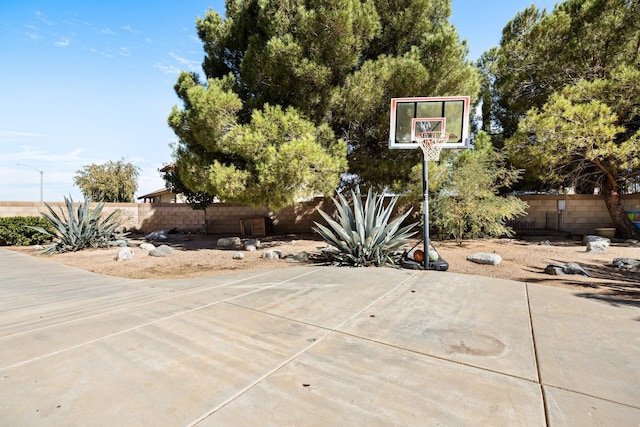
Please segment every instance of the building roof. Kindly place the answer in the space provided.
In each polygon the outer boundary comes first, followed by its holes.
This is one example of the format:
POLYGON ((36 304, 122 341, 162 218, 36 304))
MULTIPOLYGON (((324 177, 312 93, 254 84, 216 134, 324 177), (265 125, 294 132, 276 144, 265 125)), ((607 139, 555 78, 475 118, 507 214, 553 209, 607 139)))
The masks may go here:
POLYGON ((169 189, 165 188, 163 188, 144 195, 140 196, 137 198, 138 200, 146 198, 152 198, 152 197, 167 193, 171 193, 171 191, 169 189))

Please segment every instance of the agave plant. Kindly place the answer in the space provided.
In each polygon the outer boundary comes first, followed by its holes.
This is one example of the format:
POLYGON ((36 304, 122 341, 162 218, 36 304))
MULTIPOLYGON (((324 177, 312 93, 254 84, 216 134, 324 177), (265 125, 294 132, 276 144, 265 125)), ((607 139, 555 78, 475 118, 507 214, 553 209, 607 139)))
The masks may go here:
POLYGON ((86 248, 102 248, 126 243, 126 233, 119 232, 120 222, 117 218, 118 211, 113 212, 105 218, 101 219, 104 203, 99 203, 94 210, 90 210, 90 201, 86 200, 75 209, 73 199, 65 197, 67 216, 61 207, 59 216, 46 202, 45 204, 50 214, 42 213, 43 217, 51 224, 56 231, 55 235, 41 227, 30 227, 44 234, 57 239, 55 244, 44 251, 45 254, 51 254, 55 252, 69 252, 76 251, 86 248))
POLYGON ((328 227, 315 222, 317 228, 313 228, 329 246, 321 250, 326 257, 337 265, 366 266, 398 265, 402 254, 401 248, 416 231, 410 231, 415 227, 416 223, 401 227, 402 223, 410 215, 410 210, 389 222, 393 209, 398 198, 394 196, 388 205, 384 207, 384 198, 374 194, 370 188, 364 205, 359 187, 351 191, 353 210, 346 198, 341 194, 333 200, 338 212, 338 222, 323 211, 318 211, 327 222, 328 227))

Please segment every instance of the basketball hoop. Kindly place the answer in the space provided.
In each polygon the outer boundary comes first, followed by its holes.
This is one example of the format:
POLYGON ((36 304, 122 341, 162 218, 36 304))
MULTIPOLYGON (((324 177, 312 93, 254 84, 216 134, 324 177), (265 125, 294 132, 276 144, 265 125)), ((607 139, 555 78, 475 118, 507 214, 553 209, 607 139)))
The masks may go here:
POLYGON ((420 132, 416 134, 415 139, 424 153, 424 156, 427 161, 439 161, 441 150, 449 138, 449 134, 443 130, 441 131, 420 132))

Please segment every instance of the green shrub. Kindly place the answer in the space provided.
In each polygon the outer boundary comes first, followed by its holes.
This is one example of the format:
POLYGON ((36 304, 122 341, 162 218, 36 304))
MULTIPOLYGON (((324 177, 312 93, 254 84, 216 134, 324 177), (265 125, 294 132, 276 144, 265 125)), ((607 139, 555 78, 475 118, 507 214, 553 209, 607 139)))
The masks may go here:
POLYGON ((33 229, 53 238, 57 237, 55 245, 47 249, 44 253, 49 254, 56 252, 65 252, 76 251, 87 248, 101 248, 126 244, 128 240, 124 237, 128 234, 117 231, 121 224, 118 218, 119 212, 115 211, 105 218, 101 219, 104 203, 99 203, 93 211, 89 209, 90 203, 89 199, 79 205, 76 212, 73 200, 65 197, 67 215, 61 207, 59 216, 49 205, 45 203, 50 214, 43 213, 42 215, 55 230, 57 234, 51 233, 42 227, 32 227, 33 229))
POLYGON ((19 217, 8 217, 0 218, 0 246, 26 246, 46 243, 51 241, 51 237, 45 235, 33 229, 32 227, 41 227, 51 233, 55 233, 55 229, 51 226, 47 220, 41 217, 33 217, 29 216, 25 217, 17 216, 19 217))
POLYGON ((369 190, 366 200, 363 206, 360 189, 356 188, 355 192, 351 190, 353 210, 344 195, 338 194, 338 200, 332 198, 338 211, 338 222, 334 220, 326 213, 321 210, 319 211, 330 227, 324 226, 316 222, 315 230, 330 247, 322 249, 322 254, 337 265, 364 266, 398 265, 402 254, 401 247, 406 244, 407 239, 415 233, 410 230, 415 227, 416 223, 411 224, 401 228, 402 223, 412 211, 410 210, 389 222, 392 211, 398 198, 394 196, 388 205, 384 207, 384 198, 374 194, 369 190))

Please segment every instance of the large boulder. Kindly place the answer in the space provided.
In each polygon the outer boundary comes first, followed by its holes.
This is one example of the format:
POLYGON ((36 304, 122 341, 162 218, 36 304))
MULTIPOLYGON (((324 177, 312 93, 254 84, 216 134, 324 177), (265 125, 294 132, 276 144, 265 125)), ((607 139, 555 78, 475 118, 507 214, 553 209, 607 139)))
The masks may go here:
POLYGON ((147 251, 147 252, 155 249, 156 248, 153 244, 145 242, 139 245, 140 248, 147 251))
POLYGON ((240 238, 238 237, 226 237, 222 238, 219 238, 217 241, 216 246, 224 248, 237 248, 242 247, 242 243, 240 238))
POLYGON ((295 254, 290 254, 285 257, 285 261, 289 262, 302 263, 308 263, 310 259, 310 256, 308 252, 304 251, 295 254))
POLYGON ((502 260, 501 256, 497 254, 483 253, 475 253, 467 257, 467 260, 476 263, 481 264, 492 265, 496 265, 500 264, 502 260))
POLYGON ((555 275, 561 275, 565 274, 564 271, 563 266, 550 264, 546 266, 545 270, 544 270, 546 274, 555 275))
POLYGON ((260 241, 256 239, 250 239, 245 242, 244 243, 244 250, 249 251, 253 251, 257 250, 260 246, 260 241))
POLYGON ((160 241, 166 241, 169 239, 168 232, 165 230, 157 230, 145 236, 145 240, 160 241))
POLYGON ((263 258, 272 260, 277 259, 281 259, 282 257, 282 252, 279 250, 269 250, 262 254, 261 257, 263 258))
POLYGON ((586 252, 593 253, 605 253, 607 245, 603 242, 597 241, 590 241, 589 243, 588 241, 586 248, 586 252))
POLYGON ((640 269, 640 259, 624 258, 614 258, 614 259, 611 265, 612 267, 627 270, 640 269))
POLYGON ((131 247, 121 247, 118 252, 115 258, 116 261, 121 261, 133 259, 135 257, 135 253, 131 247))
POLYGON ((578 264, 573 262, 566 263, 563 269, 566 274, 577 274, 585 276, 590 277, 590 273, 583 268, 583 267, 578 264))
POLYGON ((609 247, 612 241, 608 238, 595 235, 585 235, 583 238, 583 243, 584 245, 588 245, 589 243, 593 243, 595 242, 605 247, 609 247))
POLYGON ((148 252, 150 256, 160 257, 164 257, 172 255, 174 253, 174 249, 173 249, 169 246, 165 245, 161 245, 156 248, 148 252))
POLYGON ((545 269, 545 273, 552 275, 573 274, 577 274, 586 276, 590 278, 590 273, 577 263, 570 262, 564 265, 558 265, 552 264, 548 265, 545 269))

